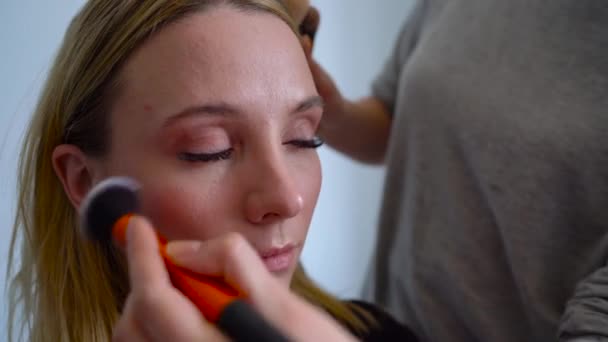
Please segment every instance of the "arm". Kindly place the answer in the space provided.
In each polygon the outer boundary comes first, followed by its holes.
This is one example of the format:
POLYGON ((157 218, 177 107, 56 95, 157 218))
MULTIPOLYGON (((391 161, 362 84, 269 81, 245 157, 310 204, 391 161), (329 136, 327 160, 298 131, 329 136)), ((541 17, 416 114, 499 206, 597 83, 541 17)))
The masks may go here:
POLYGON ((560 341, 575 342, 608 342, 608 264, 593 273, 578 284, 576 288, 573 296, 568 302, 560 324, 558 335, 560 341))
POLYGON ((336 112, 324 114, 324 120, 321 124, 319 135, 333 148, 356 160, 367 163, 378 164, 383 162, 391 127, 391 118, 386 107, 374 96, 356 101, 346 101, 340 106, 344 109, 336 112))
POLYGON ((319 24, 319 15, 315 8, 310 8, 307 15, 304 19, 304 31, 303 44, 317 89, 325 102, 325 108, 319 134, 330 146, 354 159, 369 163, 379 163, 383 162, 389 139, 394 108, 398 91, 401 72, 417 43, 419 33, 426 10, 426 1, 418 0, 404 24, 390 58, 386 61, 383 69, 373 86, 372 96, 360 100, 352 101, 344 98, 329 75, 312 57, 312 38, 319 24))
MULTIPOLYGON (((314 7, 310 7, 306 16, 300 14, 305 10, 301 9, 294 15, 301 23, 303 46, 308 59, 312 74, 319 93, 325 101, 325 107, 323 119, 318 133, 330 146, 356 160, 367 163, 382 163, 390 133, 391 119, 388 108, 378 99, 373 96, 355 101, 344 99, 331 77, 312 57, 312 47, 314 36, 319 24, 319 13, 314 7)), ((292 1, 292 3, 302 3, 302 1, 292 1)))

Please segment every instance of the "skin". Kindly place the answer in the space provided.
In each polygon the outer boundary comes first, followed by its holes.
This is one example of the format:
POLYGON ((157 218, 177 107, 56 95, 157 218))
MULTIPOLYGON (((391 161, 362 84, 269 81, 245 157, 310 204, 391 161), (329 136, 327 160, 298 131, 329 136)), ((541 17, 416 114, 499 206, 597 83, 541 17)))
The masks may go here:
POLYGON ((194 306, 172 286, 159 253, 152 224, 171 241, 166 249, 175 262, 196 272, 221 277, 247 297, 253 306, 278 328, 295 340, 352 340, 349 334, 325 313, 293 294, 288 287, 303 245, 321 184, 320 164, 316 151, 310 148, 321 118, 322 106, 300 42, 286 24, 272 15, 239 11, 228 7, 220 7, 186 18, 160 31, 130 56, 120 73, 120 93, 112 107, 110 150, 103 158, 91 158, 72 145, 59 145, 53 153, 54 168, 70 200, 77 209, 92 185, 109 176, 122 175, 133 177, 142 185, 143 212, 147 218, 136 217, 129 222, 126 245, 131 291, 114 333, 114 341, 161 341, 224 340, 222 334, 204 319, 194 306), (264 253, 285 246, 291 247, 288 257, 269 263, 264 253))
POLYGON ((313 140, 323 111, 304 56, 293 34, 279 20, 259 20, 259 16, 243 16, 231 10, 220 9, 179 23, 162 32, 142 47, 130 60, 123 72, 124 89, 114 108, 112 119, 113 136, 110 157, 103 162, 104 174, 129 174, 143 183, 144 211, 168 239, 185 239, 206 240, 230 232, 241 233, 262 256, 284 247, 294 247, 289 267, 276 273, 288 286, 305 239, 321 184, 320 162, 314 149, 302 148, 298 142, 313 140), (211 161, 184 161, 185 154, 213 154, 230 150, 226 159, 211 161), (263 35, 269 39, 258 40, 260 32, 242 30, 231 22, 254 26, 263 32, 277 32, 263 35))
MULTIPOLYGON (((361 162, 372 164, 380 164, 384 162, 384 158, 390 134, 391 118, 389 109, 378 99, 374 97, 366 97, 356 100, 351 100, 344 98, 332 78, 320 64, 312 57, 313 41, 311 35, 304 35, 301 40, 302 45, 306 53, 311 71, 319 94, 323 97, 325 104, 323 118, 319 130, 319 135, 333 148, 361 162)), ((311 30, 315 33, 320 24, 320 13, 306 0, 286 0, 286 5, 291 15, 300 26, 304 22, 305 31, 311 30)))
POLYGON ((144 44, 129 59, 121 73, 121 92, 111 110, 111 145, 108 155, 96 161, 82 156, 94 182, 115 174, 134 177, 142 186, 143 212, 169 240, 208 240, 230 232, 242 234, 285 286, 289 285, 305 240, 321 184, 320 161, 312 146, 322 113, 322 101, 318 95, 299 41, 284 23, 269 16, 242 14, 230 9, 220 8, 181 21, 165 29, 144 44), (241 27, 256 27, 250 31, 241 27), (231 25, 238 21, 242 26, 231 25))
POLYGON ((301 24, 308 12, 310 8, 310 0, 286 0, 284 2, 287 9, 290 14, 296 23, 301 24))

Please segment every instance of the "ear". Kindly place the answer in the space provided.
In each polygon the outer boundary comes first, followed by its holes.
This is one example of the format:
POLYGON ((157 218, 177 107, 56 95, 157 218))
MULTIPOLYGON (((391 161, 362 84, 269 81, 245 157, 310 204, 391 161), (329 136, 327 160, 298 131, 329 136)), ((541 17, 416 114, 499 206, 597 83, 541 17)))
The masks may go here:
POLYGON ((76 146, 67 144, 62 144, 55 148, 52 155, 52 162, 55 173, 60 180, 63 186, 65 192, 74 207, 78 209, 83 199, 92 186, 95 178, 95 172, 98 167, 76 146))

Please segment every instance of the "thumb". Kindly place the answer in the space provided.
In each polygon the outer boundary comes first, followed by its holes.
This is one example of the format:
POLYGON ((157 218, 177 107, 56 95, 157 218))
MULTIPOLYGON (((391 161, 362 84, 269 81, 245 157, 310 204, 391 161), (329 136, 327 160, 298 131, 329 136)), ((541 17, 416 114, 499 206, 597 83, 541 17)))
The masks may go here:
POLYGON ((126 250, 130 283, 131 288, 135 289, 144 288, 148 288, 153 286, 166 287, 170 286, 170 281, 162 258, 159 252, 158 243, 153 229, 149 222, 143 217, 134 216, 130 219, 127 231, 127 241, 126 250))
POLYGON ((301 37, 301 43, 305 53, 306 58, 310 61, 312 58, 312 53, 313 43, 311 37, 307 35, 305 35, 301 37))

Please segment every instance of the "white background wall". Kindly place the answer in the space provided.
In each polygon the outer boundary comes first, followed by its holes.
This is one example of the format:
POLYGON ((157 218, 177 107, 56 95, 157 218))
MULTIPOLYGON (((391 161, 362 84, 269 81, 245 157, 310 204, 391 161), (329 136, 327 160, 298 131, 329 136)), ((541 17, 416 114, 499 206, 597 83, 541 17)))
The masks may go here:
MULTIPOLYGON (((34 106, 49 65, 62 38, 70 19, 84 2, 83 0, 1 0, 0 5, 0 261, 0 290, 5 291, 5 269, 15 204, 16 164, 23 132, 34 106)), ((359 295, 375 238, 374 234, 384 169, 358 165, 325 147, 320 150, 323 168, 324 183, 303 259, 310 274, 323 286, 338 296, 355 297, 359 295)), ((352 98, 366 95, 369 91, 369 85, 388 54, 401 22, 407 14, 412 0, 312 0, 321 13, 321 26, 315 42, 315 56, 333 76, 345 95, 352 98)), ((4 294, 0 299, 0 342, 5 339, 3 326, 6 319, 7 300, 4 294)))

